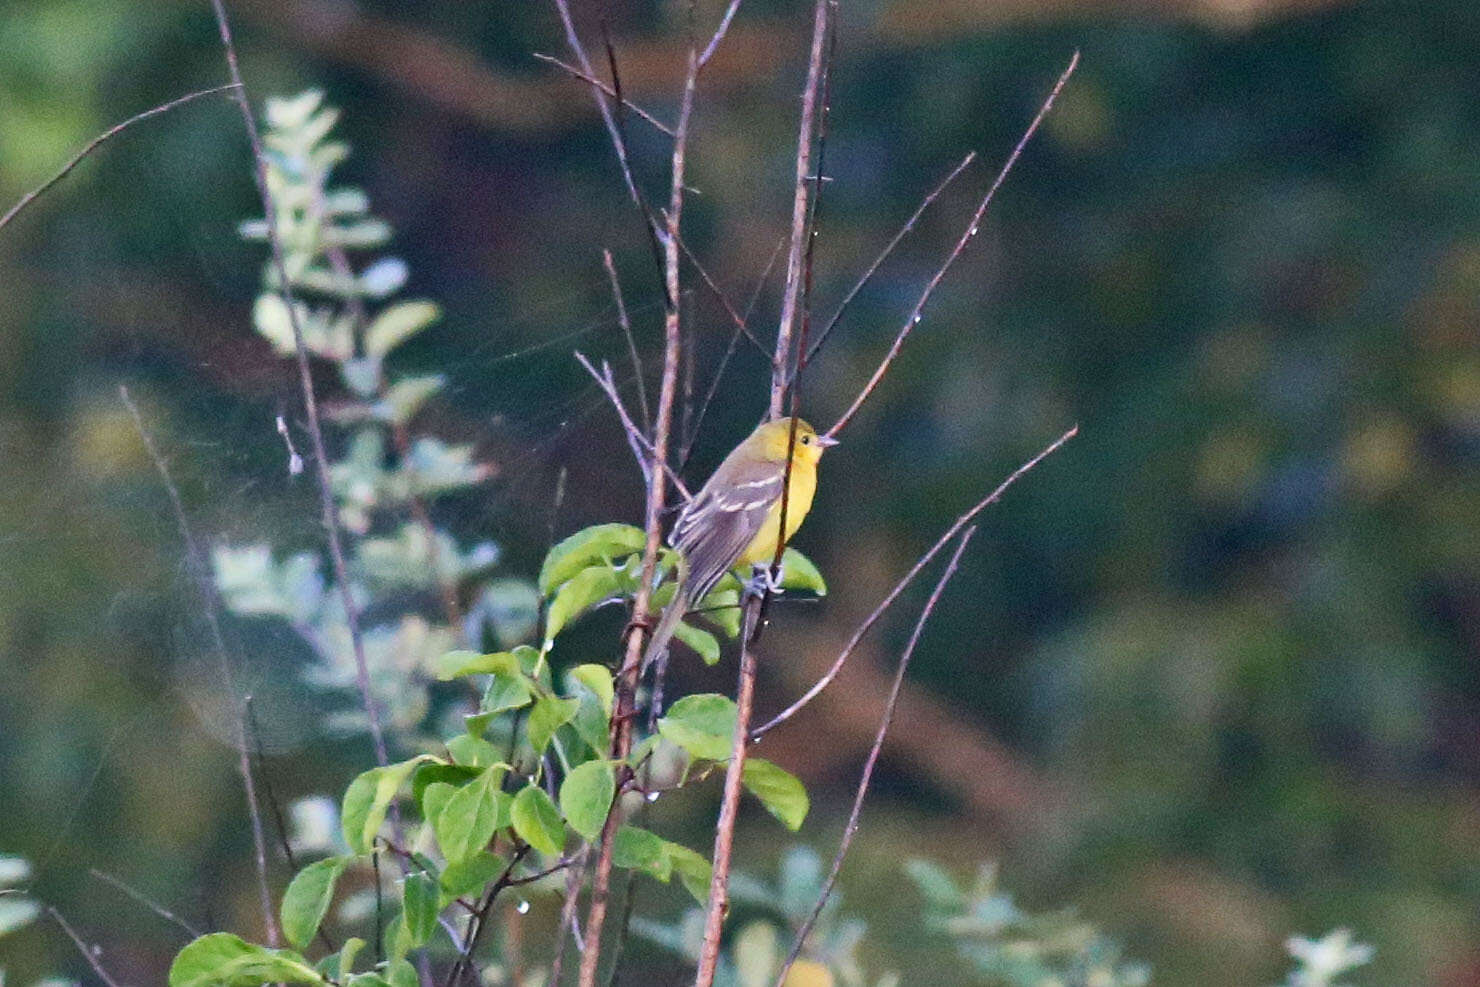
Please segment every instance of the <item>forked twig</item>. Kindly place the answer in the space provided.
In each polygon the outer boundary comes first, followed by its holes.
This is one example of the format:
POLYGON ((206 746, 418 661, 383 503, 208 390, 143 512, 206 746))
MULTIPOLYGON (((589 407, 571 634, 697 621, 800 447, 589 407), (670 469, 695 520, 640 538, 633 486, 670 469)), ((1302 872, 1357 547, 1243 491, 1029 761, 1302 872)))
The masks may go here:
MULTIPOLYGON (((570 65, 551 55, 535 52, 533 58, 555 66, 576 78, 598 89, 607 96, 614 99, 618 98, 617 92, 605 82, 575 66, 570 65)), ((674 130, 634 102, 622 96, 621 103, 660 132, 670 137, 674 136, 674 130)))
POLYGON ((827 432, 828 437, 834 437, 844 428, 884 377, 913 329, 921 320, 923 311, 938 286, 978 230, 981 219, 996 193, 1048 113, 1079 62, 1080 53, 1075 51, 1069 63, 1021 137, 977 207, 965 229, 941 266, 928 282, 883 359, 847 410, 827 432))
POLYGON ((788 972, 802 951, 806 940, 832 893, 844 859, 858 830, 862 806, 888 730, 893 718, 906 672, 917 644, 946 586, 956 572, 962 555, 977 529, 972 525, 961 535, 955 551, 929 597, 918 618, 906 646, 901 655, 875 738, 869 750, 839 847, 814 907, 796 933, 793 943, 779 974, 775 987, 784 987, 788 972))
POLYGON ((139 113, 111 127, 91 140, 70 159, 55 174, 33 190, 27 193, 0 217, 0 229, 4 228, 21 211, 64 179, 79 164, 100 146, 127 128, 202 97, 225 92, 237 88, 237 82, 231 84, 194 91, 139 113))
POLYGON ((940 550, 985 509, 998 501, 1011 485, 1079 433, 1076 424, 1012 473, 988 495, 961 515, 916 562, 859 626, 828 670, 804 695, 771 720, 751 732, 750 740, 757 741, 772 729, 793 717, 831 683, 867 633, 940 550))
MULTIPOLYGON (((584 354, 576 351, 575 355, 577 359, 611 401, 618 413, 624 432, 644 477, 645 484, 651 482, 651 463, 657 461, 654 446, 636 426, 621 399, 613 379, 610 366, 604 361, 600 373, 595 369, 584 354)), ((692 499, 692 495, 685 486, 681 478, 666 461, 661 461, 662 469, 686 501, 692 499)))

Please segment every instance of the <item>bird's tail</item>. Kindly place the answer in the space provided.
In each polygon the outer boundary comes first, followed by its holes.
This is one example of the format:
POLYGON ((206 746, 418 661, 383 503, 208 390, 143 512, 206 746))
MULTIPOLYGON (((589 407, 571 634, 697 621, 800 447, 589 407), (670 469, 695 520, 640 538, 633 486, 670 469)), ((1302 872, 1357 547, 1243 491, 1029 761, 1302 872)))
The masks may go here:
POLYGON ((676 552, 676 567, 675 590, 670 602, 664 611, 644 653, 640 674, 645 673, 648 667, 664 653, 678 626, 690 606, 687 589, 689 570, 688 563, 681 552, 676 552))

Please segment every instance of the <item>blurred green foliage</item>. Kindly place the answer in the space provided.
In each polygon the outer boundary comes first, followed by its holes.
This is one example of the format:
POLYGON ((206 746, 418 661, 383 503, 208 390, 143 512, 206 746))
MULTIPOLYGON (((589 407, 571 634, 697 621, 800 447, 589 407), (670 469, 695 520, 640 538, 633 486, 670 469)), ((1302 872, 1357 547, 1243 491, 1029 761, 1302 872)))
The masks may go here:
MULTIPOLYGON (((1289 930, 1351 926, 1378 954, 1349 979, 1379 983, 1467 983, 1480 963, 1480 818, 1476 814, 1480 632, 1480 152, 1477 148, 1480 13, 1468 0, 1388 1, 1285 11, 1235 30, 1107 4, 1059 19, 976 26, 915 3, 912 34, 880 4, 844 9, 815 292, 822 312, 965 149, 999 162, 1074 47, 1084 64, 888 380, 827 462, 816 507, 799 541, 832 583, 825 607, 782 609, 760 695, 773 710, 807 684, 800 657, 836 638, 960 509, 1074 420, 1083 434, 995 508, 914 661, 915 681, 953 726, 938 742, 902 720, 843 880, 849 911, 869 917, 864 969, 909 969, 924 983, 954 968, 898 896, 899 861, 925 843, 963 862, 999 855, 1028 911, 1067 902, 1170 983, 1269 983, 1284 975, 1277 946, 1289 930), (946 776, 924 751, 994 740, 1056 800, 946 776)), ((292 371, 250 328, 261 252, 236 240, 235 219, 255 211, 243 139, 231 105, 205 99, 122 135, 0 235, 0 785, 8 796, 0 847, 35 864, 35 892, 89 934, 125 982, 157 982, 181 941, 173 929, 85 876, 98 865, 210 927, 254 928, 250 876, 247 837, 197 608, 166 499, 114 388, 127 381, 171 461, 197 531, 215 545, 267 540, 285 554, 321 547, 313 487, 289 475, 275 416, 299 423, 292 371)), ((552 539, 592 522, 640 516, 639 482, 607 408, 568 355, 575 346, 627 366, 598 251, 614 249, 648 371, 656 364, 659 295, 646 245, 584 91, 528 55, 564 49, 545 5, 282 3, 240 3, 244 69, 255 98, 321 86, 346 113, 352 172, 394 229, 415 295, 438 298, 445 317, 396 353, 398 372, 447 376, 423 418, 450 442, 472 443, 498 470, 491 487, 439 501, 437 521, 463 543, 498 542, 508 571, 533 574, 552 539), (452 72, 470 64, 482 89, 458 104, 452 72), (390 56, 363 42, 366 23, 394 31, 390 56)), ((0 203, 13 201, 108 124, 224 75, 205 7, 129 0, 19 0, 0 17, 0 203)), ((734 40, 699 96, 688 241, 732 297, 744 300, 783 230, 805 27, 802 4, 745 4, 734 40)), ((310 657, 290 638, 247 622, 227 628, 268 752, 263 768, 280 800, 333 789, 369 762, 364 744, 317 737, 324 702, 299 684, 310 657)), ((859 302, 804 384, 808 418, 828 421, 862 382, 987 179, 984 169, 943 198, 859 302)), ((872 720, 883 694, 840 693, 768 755, 809 782, 809 835, 826 854, 863 752, 852 722, 872 720)), ((625 7, 613 26, 630 96, 671 115, 682 5, 625 7)), ((707 416, 687 475, 701 479, 763 408, 763 360, 742 345, 725 396, 707 416)), ((82 963, 51 927, 36 922, 4 939, 4 966, 20 984, 82 963)), ((696 380, 702 390, 727 341, 723 311, 696 287, 696 380)), ((665 143, 632 123, 640 179, 662 186, 665 143)), ((739 854, 760 873, 775 840, 742 832, 739 854)), ((857 662, 885 662, 907 629, 897 624, 857 662)), ((555 921, 542 903, 528 919, 531 948, 555 921)), ((608 642, 616 629, 595 618, 569 632, 608 642)), ((727 689, 727 663, 685 687, 727 689)), ((633 945, 657 983, 675 969, 633 945)), ((760 325, 774 312, 775 281, 761 296, 760 325)))

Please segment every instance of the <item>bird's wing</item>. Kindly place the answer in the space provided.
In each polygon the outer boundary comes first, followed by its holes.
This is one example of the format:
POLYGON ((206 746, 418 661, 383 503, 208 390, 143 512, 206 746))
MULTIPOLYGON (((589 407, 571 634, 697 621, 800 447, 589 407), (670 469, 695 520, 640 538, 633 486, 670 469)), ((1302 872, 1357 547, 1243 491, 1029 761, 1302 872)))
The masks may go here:
POLYGON ((752 463, 719 470, 687 506, 676 522, 669 543, 683 554, 689 565, 687 596, 691 604, 700 601, 726 573, 758 534, 770 512, 780 498, 783 480, 782 472, 773 463, 752 463))

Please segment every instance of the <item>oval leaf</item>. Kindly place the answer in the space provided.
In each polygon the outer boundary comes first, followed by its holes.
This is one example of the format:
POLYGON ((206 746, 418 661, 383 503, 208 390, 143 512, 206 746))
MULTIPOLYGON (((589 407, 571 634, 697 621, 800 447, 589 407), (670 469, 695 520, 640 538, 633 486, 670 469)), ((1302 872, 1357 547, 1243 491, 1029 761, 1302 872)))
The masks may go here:
POLYGON ((403 913, 406 932, 413 949, 424 946, 431 938, 437 926, 437 918, 439 911, 439 895, 437 881, 424 871, 407 875, 403 884, 403 913))
POLYGON ((809 807, 809 798, 802 782, 790 773, 770 762, 759 758, 750 758, 745 761, 742 774, 744 785, 761 801, 768 811, 794 832, 799 829, 807 814, 809 807))
POLYGON ((571 827, 589 843, 596 844, 610 812, 615 792, 615 778, 611 763, 603 760, 592 760, 577 766, 564 779, 559 790, 560 808, 571 827))
POLYGON ((571 720, 577 713, 580 703, 578 699, 564 699, 546 696, 538 698, 528 716, 528 738, 531 746, 537 755, 542 755, 558 728, 571 720))
POLYGON ((569 536, 551 548, 542 565, 538 578, 538 587, 542 596, 548 597, 554 590, 589 566, 613 557, 643 550, 646 543, 646 536, 643 530, 632 525, 612 523, 589 527, 569 536))
POLYGON ((496 765, 484 771, 477 779, 457 790, 449 797, 440 812, 432 821, 439 845, 449 863, 460 862, 487 848, 498 826, 502 813, 499 801, 508 797, 498 789, 506 770, 504 765, 496 765))
POLYGON ((784 550, 782 562, 783 569, 781 587, 788 590, 797 589, 810 590, 820 597, 827 595, 827 585, 819 570, 811 560, 792 547, 784 550))
POLYGON ((367 329, 364 338, 364 349, 367 354, 378 357, 384 356, 403 341, 432 324, 441 315, 438 306, 430 301, 408 301, 391 305, 379 313, 367 329))
POLYGON ((687 751, 692 757, 720 761, 727 760, 730 756, 736 724, 736 710, 734 702, 724 696, 716 694, 696 694, 681 698, 658 723, 659 733, 666 739, 687 751))
POLYGON ((427 755, 420 755, 410 760, 364 772, 353 781, 347 789, 342 801, 341 822, 344 839, 354 853, 369 853, 392 800, 405 780, 418 765, 425 762, 441 763, 438 758, 427 755))
POLYGON ((280 908, 281 925, 288 942, 296 948, 303 949, 313 940, 332 901, 336 882, 348 863, 348 858, 332 857, 308 865, 296 874, 284 892, 280 908))
POLYGON ((542 788, 532 784, 520 791, 513 801, 511 819, 515 832, 533 848, 546 855, 558 855, 564 843, 564 828, 557 808, 542 788))
POLYGON ((674 637, 699 654, 708 666, 718 663, 721 653, 719 642, 712 634, 680 620, 674 630, 674 637))
POLYGON ((623 588, 624 576, 606 565, 595 565, 582 570, 560 587, 548 609, 546 625, 546 647, 573 620, 595 605, 618 595, 623 588))
POLYGON ((707 904, 712 873, 712 865, 706 857, 680 844, 664 841, 663 850, 672 867, 679 875, 681 881, 692 897, 701 905, 707 904))
POLYGON ((583 664, 571 670, 568 675, 600 700, 604 713, 609 717, 613 708, 614 696, 614 684, 611 670, 604 665, 594 664, 583 664))
POLYGON ((172 963, 168 977, 169 987, 254 987, 273 982, 296 984, 327 985, 327 981, 301 956, 289 950, 274 950, 248 943, 233 934, 213 933, 198 938, 183 948, 172 963))
POLYGON ((664 841, 654 833, 634 826, 622 825, 615 833, 613 848, 613 863, 619 867, 641 870, 666 883, 671 875, 672 864, 664 849, 664 841))

